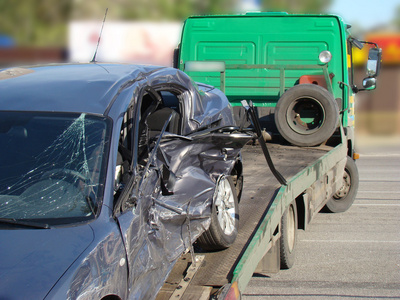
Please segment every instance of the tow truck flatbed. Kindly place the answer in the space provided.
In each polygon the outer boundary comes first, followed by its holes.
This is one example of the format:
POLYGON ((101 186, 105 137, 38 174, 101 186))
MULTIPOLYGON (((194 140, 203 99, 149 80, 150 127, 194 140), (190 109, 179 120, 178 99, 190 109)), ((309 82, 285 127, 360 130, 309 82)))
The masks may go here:
MULTIPOLYGON (((305 229, 314 213, 318 213, 337 186, 342 178, 347 148, 343 143, 335 147, 323 145, 316 147, 304 148, 270 143, 268 146, 276 168, 288 182, 287 186, 281 185, 274 176, 265 161, 264 155, 259 146, 246 146, 242 151, 244 170, 244 183, 243 194, 239 205, 240 217, 239 234, 234 244, 226 250, 214 252, 196 252, 195 255, 204 255, 204 261, 193 278, 189 278, 190 283, 177 299, 209 299, 210 295, 224 285, 236 282, 239 290, 243 291, 258 265, 265 255, 275 244, 280 235, 279 228, 280 221, 287 206, 294 200, 299 204, 298 210, 304 210, 299 215, 299 228, 305 229)), ((176 291, 182 288, 180 281, 186 276, 185 272, 192 258, 188 253, 178 261, 156 299, 169 299, 173 293, 176 300, 176 291)))

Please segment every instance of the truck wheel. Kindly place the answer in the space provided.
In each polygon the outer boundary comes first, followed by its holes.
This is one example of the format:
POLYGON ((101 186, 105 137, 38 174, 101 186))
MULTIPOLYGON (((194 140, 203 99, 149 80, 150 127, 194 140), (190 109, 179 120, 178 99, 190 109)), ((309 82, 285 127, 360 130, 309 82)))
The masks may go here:
POLYGON ((234 184, 232 178, 229 176, 222 176, 218 181, 214 196, 212 209, 211 222, 209 229, 200 236, 197 241, 199 246, 204 250, 220 250, 228 248, 232 244, 233 244, 238 234, 239 218, 239 209, 237 196, 234 184))
POLYGON ((278 130, 282 137, 292 144, 299 146, 315 146, 321 144, 331 136, 337 127, 339 118, 339 111, 338 106, 332 94, 322 87, 314 84, 301 84, 293 87, 286 91, 278 101, 275 111, 275 122, 278 130))
POLYGON ((296 203, 297 202, 293 201, 286 210, 282 217, 281 222, 280 252, 280 261, 281 269, 289 269, 293 266, 295 259, 295 248, 297 240, 297 210, 296 203))
POLYGON ((326 204, 323 211, 334 213, 343 212, 349 209, 353 203, 355 199, 358 190, 359 180, 358 170, 354 160, 348 156, 343 177, 343 185, 333 196, 326 204))

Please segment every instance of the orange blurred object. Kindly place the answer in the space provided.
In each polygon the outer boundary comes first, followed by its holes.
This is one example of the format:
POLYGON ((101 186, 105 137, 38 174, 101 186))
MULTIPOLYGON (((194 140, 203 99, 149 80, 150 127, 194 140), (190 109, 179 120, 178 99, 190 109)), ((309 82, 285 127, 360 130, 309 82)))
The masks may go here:
POLYGON ((377 43, 382 50, 382 63, 393 63, 397 64, 400 63, 400 33, 384 33, 382 34, 370 34, 366 37, 368 41, 372 42, 377 43))
MULTIPOLYGON (((378 44, 379 47, 382 48, 382 64, 400 64, 400 33, 370 33, 365 37, 366 41, 372 42, 378 44)), ((361 50, 356 50, 353 52, 355 64, 363 64, 367 61, 368 57, 368 49, 371 47, 365 47, 361 50)))
POLYGON ((327 89, 327 85, 325 79, 323 75, 302 75, 299 80, 299 84, 315 84, 323 87, 327 89))

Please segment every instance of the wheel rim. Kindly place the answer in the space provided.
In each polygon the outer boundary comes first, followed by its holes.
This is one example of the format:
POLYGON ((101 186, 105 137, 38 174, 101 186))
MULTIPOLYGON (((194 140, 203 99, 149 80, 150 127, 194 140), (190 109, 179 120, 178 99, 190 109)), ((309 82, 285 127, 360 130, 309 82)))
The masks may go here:
POLYGON ((333 197, 338 200, 339 200, 347 196, 350 190, 351 186, 351 178, 346 169, 345 172, 343 176, 343 184, 342 186, 333 197))
POLYGON ((295 214, 294 209, 292 205, 291 206, 290 204, 289 209, 287 216, 288 216, 287 223, 287 236, 288 240, 289 252, 292 252, 294 248, 295 244, 295 232, 296 228, 295 219, 295 214))
POLYGON ((317 131, 323 126, 325 119, 325 111, 321 103, 317 99, 310 97, 301 97, 292 102, 289 106, 287 110, 286 117, 287 122, 290 128, 294 131, 300 134, 307 135, 312 134, 317 131))
POLYGON ((223 178, 219 181, 216 193, 215 204, 217 217, 219 225, 222 230, 226 235, 230 235, 235 229, 235 217, 236 213, 235 208, 235 203, 232 189, 227 179, 223 178))

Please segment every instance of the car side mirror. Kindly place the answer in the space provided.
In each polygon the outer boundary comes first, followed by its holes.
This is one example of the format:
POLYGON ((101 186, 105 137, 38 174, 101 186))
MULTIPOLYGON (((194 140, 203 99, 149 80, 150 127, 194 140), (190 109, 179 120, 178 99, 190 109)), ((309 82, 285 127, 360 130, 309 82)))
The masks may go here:
POLYGON ((381 64, 381 61, 382 49, 375 47, 376 48, 371 48, 369 51, 368 57, 367 68, 367 73, 368 77, 374 77, 378 76, 381 64))
POLYGON ((368 90, 372 90, 376 88, 376 78, 372 77, 368 77, 363 80, 363 87, 368 90))

